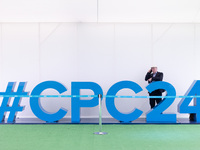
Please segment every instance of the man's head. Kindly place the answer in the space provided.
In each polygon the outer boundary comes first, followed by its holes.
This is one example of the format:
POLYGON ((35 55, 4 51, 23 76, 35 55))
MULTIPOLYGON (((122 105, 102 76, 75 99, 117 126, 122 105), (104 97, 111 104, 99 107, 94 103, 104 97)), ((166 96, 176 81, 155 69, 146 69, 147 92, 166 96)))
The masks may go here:
POLYGON ((151 67, 153 73, 156 73, 157 71, 157 67, 151 67))

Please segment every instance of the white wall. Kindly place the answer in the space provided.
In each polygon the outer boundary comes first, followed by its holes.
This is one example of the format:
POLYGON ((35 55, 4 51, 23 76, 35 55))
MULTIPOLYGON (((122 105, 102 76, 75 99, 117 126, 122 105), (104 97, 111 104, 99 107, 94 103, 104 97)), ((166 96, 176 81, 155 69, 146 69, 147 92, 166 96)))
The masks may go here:
MULTIPOLYGON (((177 89, 177 95, 184 95, 187 90, 193 81, 200 78, 199 57, 200 55, 199 50, 200 28, 200 24, 154 24, 114 23, 1 23, 0 56, 1 63, 0 66, 0 90, 4 91, 9 81, 28 81, 26 91, 31 91, 39 83, 43 81, 50 80, 58 81, 65 85, 69 90, 63 94, 71 94, 71 81, 92 81, 98 83, 106 94, 109 88, 115 83, 122 80, 130 80, 139 84, 145 90, 137 95, 148 95, 145 89, 148 83, 144 81, 144 77, 147 71, 153 65, 157 65, 159 70, 164 72, 164 81, 170 82, 177 89)), ((123 112, 129 112, 135 107, 147 112, 150 108, 148 103, 148 99, 117 99, 116 104, 117 108, 123 112)), ((70 117, 70 99, 55 99, 42 100, 42 104, 45 109, 52 112, 57 111, 61 106, 69 110, 67 116, 70 117)), ((21 117, 34 117, 29 106, 29 99, 23 97, 22 105, 26 105, 25 110, 17 116, 21 117)), ((82 108, 81 117, 90 117, 98 115, 98 107, 93 108, 82 108)), ((181 99, 176 99, 166 112, 170 112, 177 113, 177 105, 181 99)), ((122 90, 117 94, 131 95, 135 95, 131 90, 122 90)), ((110 117, 103 102, 103 117, 110 117)), ((44 94, 58 94, 51 90, 46 90, 44 94)), ((83 94, 93 94, 88 91, 83 91, 83 94)), ((182 115, 178 117, 183 117, 186 115, 182 115)))
MULTIPOLYGON (((92 81, 98 83, 103 89, 105 95, 109 88, 115 83, 122 80, 130 80, 139 84, 145 90, 137 95, 148 95, 145 89, 148 83, 144 81, 144 77, 147 71, 153 65, 157 65, 159 70, 164 72, 164 80, 173 84, 177 91, 177 95, 184 95, 187 90, 193 81, 200 78, 200 69, 198 66, 200 63, 200 23, 200 0, 163 0, 162 2, 158 0, 55 0, 0 0, 0 90, 4 91, 9 81, 27 81, 28 83, 26 90, 31 91, 39 83, 43 81, 50 80, 58 81, 65 85, 69 90, 63 94, 71 94, 71 81, 92 81)), ((123 112, 128 112, 136 107, 144 111, 143 117, 150 108, 148 103, 148 99, 117 99, 116 104, 117 108, 123 112)), ((56 112, 61 106, 69 110, 67 117, 71 116, 70 107, 70 99, 64 98, 58 99, 41 100, 43 106, 47 111, 56 112)), ((85 108, 81 110, 81 117, 92 117, 98 115, 98 107, 93 108, 85 108)), ((22 105, 26 105, 25 110, 17 116, 21 117, 34 117, 30 109, 29 103, 27 98, 23 98, 22 105)), ((187 117, 187 115, 179 115, 177 112, 177 105, 181 99, 176 99, 166 112, 170 112, 177 113, 179 117, 187 117)), ((130 95, 134 94, 131 90, 122 90, 118 94, 130 95)), ((105 107, 105 103, 103 101, 103 117, 110 117, 105 107)), ((57 94, 55 91, 47 90, 43 94, 57 94)), ((88 91, 83 91, 83 94, 93 94, 88 91)))

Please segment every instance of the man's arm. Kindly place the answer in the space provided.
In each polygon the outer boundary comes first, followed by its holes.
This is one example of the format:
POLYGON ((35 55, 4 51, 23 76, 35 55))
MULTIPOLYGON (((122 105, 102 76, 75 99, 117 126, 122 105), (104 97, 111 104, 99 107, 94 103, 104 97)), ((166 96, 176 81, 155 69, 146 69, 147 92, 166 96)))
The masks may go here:
POLYGON ((152 76, 150 72, 147 72, 146 76, 145 77, 145 81, 146 81, 151 78, 152 78, 152 76))

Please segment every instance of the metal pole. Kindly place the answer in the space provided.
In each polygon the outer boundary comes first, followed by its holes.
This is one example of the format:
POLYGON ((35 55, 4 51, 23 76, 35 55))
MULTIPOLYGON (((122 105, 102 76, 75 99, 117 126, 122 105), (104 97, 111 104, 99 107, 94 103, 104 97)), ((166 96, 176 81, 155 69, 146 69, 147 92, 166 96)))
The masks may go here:
POLYGON ((103 135, 108 133, 106 132, 102 132, 102 100, 101 102, 102 95, 100 94, 98 95, 99 103, 99 132, 95 132, 94 134, 103 135))

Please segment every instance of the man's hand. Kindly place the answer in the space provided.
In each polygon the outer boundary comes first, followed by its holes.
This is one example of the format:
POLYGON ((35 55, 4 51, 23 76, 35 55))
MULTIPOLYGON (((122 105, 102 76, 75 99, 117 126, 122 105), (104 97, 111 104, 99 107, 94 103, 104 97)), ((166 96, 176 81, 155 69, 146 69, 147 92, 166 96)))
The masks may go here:
POLYGON ((147 72, 151 73, 152 71, 152 69, 151 69, 147 72))
POLYGON ((152 78, 149 78, 148 81, 151 82, 152 80, 152 78))

